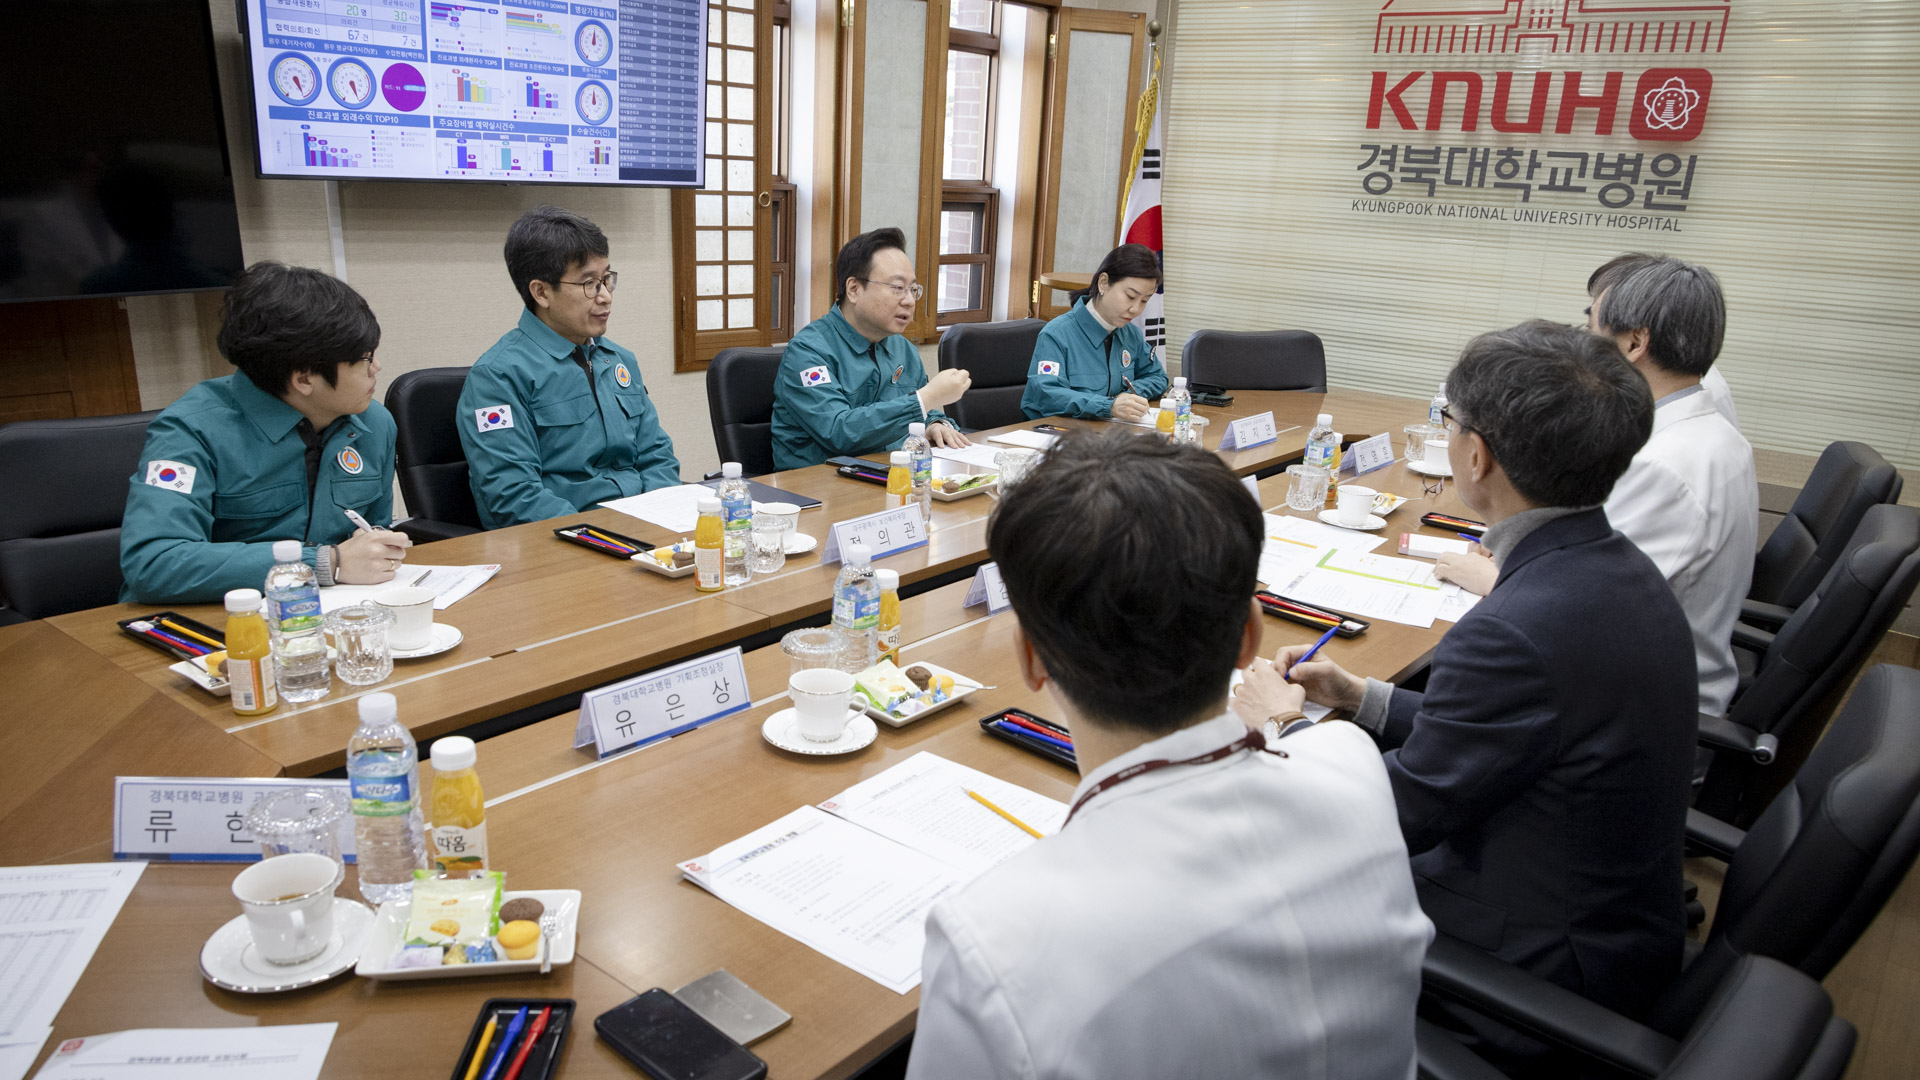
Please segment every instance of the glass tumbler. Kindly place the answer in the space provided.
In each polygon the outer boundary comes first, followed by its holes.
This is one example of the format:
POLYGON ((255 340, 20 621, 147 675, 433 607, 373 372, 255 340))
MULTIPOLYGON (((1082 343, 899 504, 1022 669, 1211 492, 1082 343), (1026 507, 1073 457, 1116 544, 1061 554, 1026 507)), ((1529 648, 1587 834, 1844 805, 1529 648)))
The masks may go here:
POLYGON ((263 858, 296 853, 322 854, 338 864, 342 863, 341 830, 349 825, 350 804, 342 791, 317 788, 307 788, 276 793, 262 798, 249 809, 245 818, 246 828, 260 844, 263 858))
POLYGON ((1286 502, 1289 508, 1301 511, 1312 511, 1322 508, 1326 500, 1329 478, 1327 470, 1314 465, 1296 464, 1287 467, 1289 486, 1286 502))
POLYGON ((1419 462, 1423 460, 1425 443, 1428 439, 1441 434, 1441 429, 1434 428, 1423 422, 1407 425, 1403 429, 1405 440, 1405 460, 1409 462, 1419 462))
POLYGON ((761 515, 755 517, 752 527, 750 546, 750 570, 755 577, 774 573, 784 567, 789 524, 782 518, 761 515))
POLYGON ((388 609, 370 602, 341 608, 326 616, 326 625, 336 650, 335 673, 343 682, 356 686, 366 686, 380 682, 392 673, 393 663, 389 642, 389 633, 394 616, 388 609))
POLYGON ((1020 481, 1039 462, 1041 455, 1039 451, 1027 448, 1013 448, 997 452, 994 459, 998 472, 997 490, 1002 493, 1020 481))
POLYGON ((781 647, 790 660, 790 675, 807 669, 839 667, 848 646, 846 635, 834 627, 828 626, 791 631, 782 638, 781 647))

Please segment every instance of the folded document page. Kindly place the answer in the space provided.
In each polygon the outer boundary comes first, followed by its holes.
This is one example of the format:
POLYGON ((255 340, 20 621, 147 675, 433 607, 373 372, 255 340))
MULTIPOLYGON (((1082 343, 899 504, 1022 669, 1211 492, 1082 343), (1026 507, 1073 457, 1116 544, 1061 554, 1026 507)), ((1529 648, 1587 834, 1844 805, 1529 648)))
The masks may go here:
POLYGON ((1330 549, 1308 566, 1289 565, 1289 573, 1269 583, 1273 592, 1298 601, 1370 619, 1380 619, 1429 628, 1441 612, 1443 584, 1433 576, 1433 564, 1424 561, 1330 549))
POLYGON ((404 564, 397 568, 393 580, 377 585, 337 585, 319 589, 323 612, 331 612, 340 608, 373 600, 381 594, 395 588, 415 585, 435 590, 434 610, 445 610, 477 589, 501 570, 501 564, 484 564, 468 566, 449 566, 404 564))

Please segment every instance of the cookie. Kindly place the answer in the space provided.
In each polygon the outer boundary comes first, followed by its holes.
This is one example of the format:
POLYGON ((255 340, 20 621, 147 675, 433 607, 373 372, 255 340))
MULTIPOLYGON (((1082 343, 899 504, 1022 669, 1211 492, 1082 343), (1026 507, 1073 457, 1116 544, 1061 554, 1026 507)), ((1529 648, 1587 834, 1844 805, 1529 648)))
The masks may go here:
POLYGON ((536 899, 529 897, 524 897, 506 901, 499 910, 499 918, 502 922, 527 921, 537 921, 544 912, 544 905, 536 899))

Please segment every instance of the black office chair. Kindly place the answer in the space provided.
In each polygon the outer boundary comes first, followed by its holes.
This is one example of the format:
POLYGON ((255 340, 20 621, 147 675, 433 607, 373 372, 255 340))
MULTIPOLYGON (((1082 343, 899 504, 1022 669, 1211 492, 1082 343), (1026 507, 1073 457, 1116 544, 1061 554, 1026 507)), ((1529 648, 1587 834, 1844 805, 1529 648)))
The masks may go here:
POLYGON ((397 423, 396 474, 407 509, 413 516, 396 527, 419 543, 478 533, 483 527, 470 485, 468 466, 458 432, 458 400, 470 369, 466 367, 443 367, 416 370, 398 376, 390 386, 384 402, 397 423))
POLYGON ((1778 524, 1756 556, 1752 582, 1741 620, 1769 629, 1782 625, 1825 576, 1870 506, 1897 502, 1904 486, 1902 475, 1872 448, 1862 443, 1841 441, 1826 448, 1786 517, 1778 524))
POLYGON ((116 603, 122 583, 119 553, 121 526, 131 478, 139 464, 149 423, 158 411, 105 416, 23 421, 0 426, 0 600, 0 626, 116 603))
POLYGON ((1326 359, 1321 339, 1308 331, 1232 332, 1201 329, 1189 337, 1181 355, 1181 370, 1191 381, 1216 385, 1231 390, 1285 390, 1326 392, 1326 359))
POLYGON ((721 461, 740 461, 745 476, 758 476, 776 471, 773 457, 771 427, 776 381, 785 345, 765 347, 739 347, 723 349, 709 363, 706 376, 707 396, 715 442, 721 461))
POLYGON ((960 400, 944 410, 961 428, 972 431, 1021 423, 1027 419, 1020 406, 1038 336, 1046 323, 1036 318, 989 323, 963 323, 948 327, 938 345, 938 369, 965 368, 971 376, 971 387, 960 400))
POLYGON ((1725 718, 1699 717, 1699 741, 1716 752, 1695 807, 1729 823, 1745 826, 1755 819, 1804 759, 1855 674, 1910 599, 1920 578, 1920 511, 1910 507, 1883 504, 1870 507, 1820 583, 1775 634, 1742 624, 1735 625, 1733 645, 1756 656, 1752 677, 1735 696, 1725 718))

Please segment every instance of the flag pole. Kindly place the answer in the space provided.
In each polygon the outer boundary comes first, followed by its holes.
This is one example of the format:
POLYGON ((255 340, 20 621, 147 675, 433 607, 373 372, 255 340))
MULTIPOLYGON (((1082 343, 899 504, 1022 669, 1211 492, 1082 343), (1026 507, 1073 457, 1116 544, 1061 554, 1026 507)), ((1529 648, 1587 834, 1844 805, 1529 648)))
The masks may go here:
POLYGON ((1135 137, 1129 161, 1126 186, 1121 195, 1120 204, 1123 214, 1128 204, 1134 182, 1138 172, 1157 106, 1160 69, 1160 52, 1157 40, 1162 28, 1157 20, 1148 22, 1149 48, 1151 55, 1151 73, 1148 85, 1141 93, 1136 113, 1135 137))

